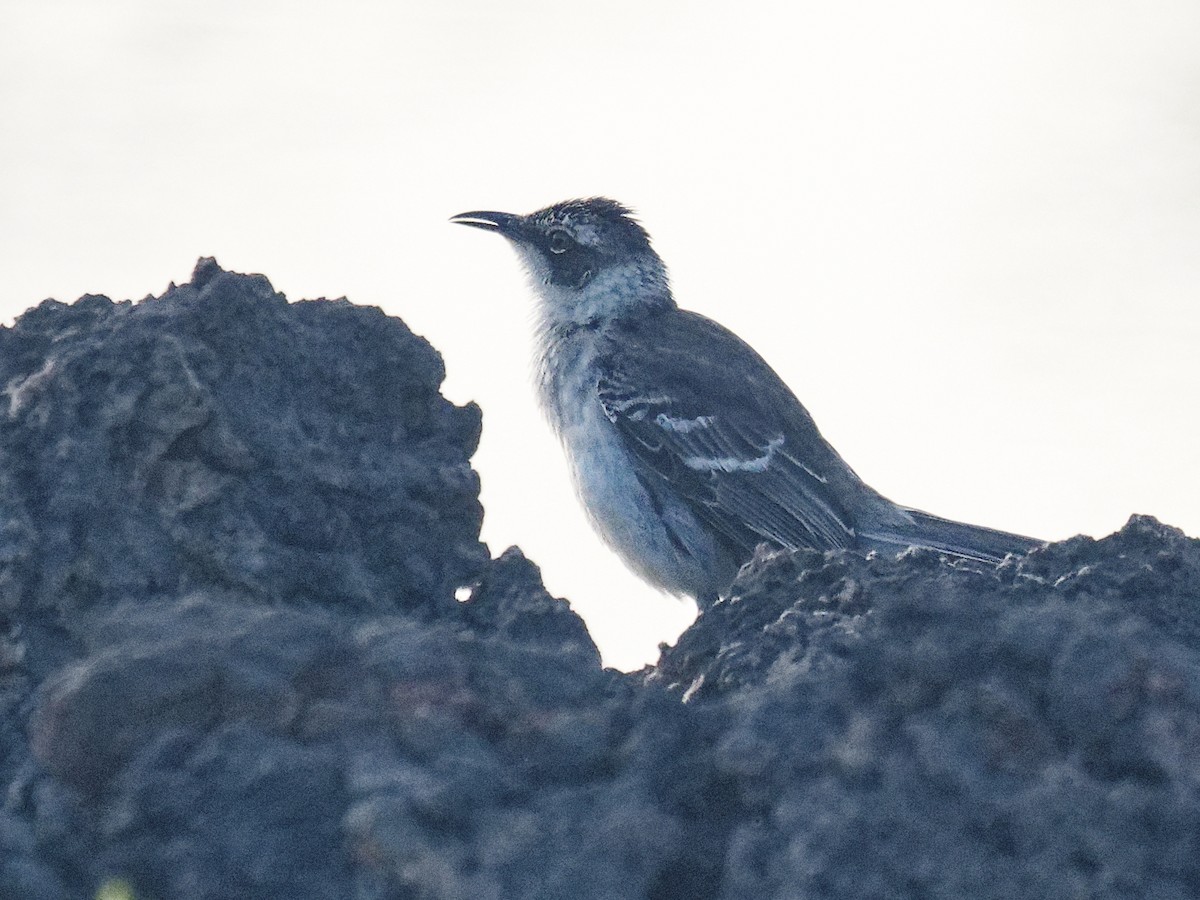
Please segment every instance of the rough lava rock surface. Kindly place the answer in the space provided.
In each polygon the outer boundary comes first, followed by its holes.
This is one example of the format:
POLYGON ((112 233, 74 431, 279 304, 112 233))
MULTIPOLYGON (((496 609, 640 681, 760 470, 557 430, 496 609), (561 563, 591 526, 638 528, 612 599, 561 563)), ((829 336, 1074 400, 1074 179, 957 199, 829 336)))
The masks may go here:
POLYGON ((286 302, 261 276, 236 275, 202 259, 190 283, 132 305, 90 295, 69 306, 48 300, 0 333, 0 848, 0 898, 471 898, 947 898, 1200 896, 1200 542, 1142 516, 1103 541, 1077 537, 991 569, 914 550, 895 558, 764 552, 742 571, 730 598, 707 613, 653 669, 629 676, 604 670, 580 620, 543 590, 537 569, 514 548, 493 560, 479 540, 478 480, 468 464, 480 431, 480 411, 443 400, 441 358, 395 318, 341 301, 286 302))

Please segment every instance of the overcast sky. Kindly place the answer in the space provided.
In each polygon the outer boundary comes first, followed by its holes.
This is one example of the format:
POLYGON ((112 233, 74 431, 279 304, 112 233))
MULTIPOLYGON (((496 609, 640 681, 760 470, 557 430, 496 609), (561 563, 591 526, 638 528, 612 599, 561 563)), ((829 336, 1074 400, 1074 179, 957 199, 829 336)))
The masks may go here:
POLYGON ((592 536, 570 493, 559 449, 537 413, 529 383, 529 296, 514 256, 499 238, 447 224, 450 214, 478 208, 525 212, 568 197, 606 194, 635 207, 673 273, 677 300, 737 330, 775 366, 858 474, 896 501, 948 516, 1052 539, 1112 532, 1137 511, 1200 534, 1200 121, 1200 4, 1196 0, 857 2, 387 2, 88 0, 7 0, 0 14, 0 315, 7 321, 48 295, 67 302, 88 291, 136 299, 187 279, 197 256, 214 255, 228 269, 264 273, 292 299, 342 295, 401 317, 445 355, 449 398, 483 405, 485 434, 475 461, 483 479, 484 535, 495 555, 516 542, 542 567, 550 591, 573 601, 612 665, 637 667, 690 621, 690 607, 642 587, 592 536))

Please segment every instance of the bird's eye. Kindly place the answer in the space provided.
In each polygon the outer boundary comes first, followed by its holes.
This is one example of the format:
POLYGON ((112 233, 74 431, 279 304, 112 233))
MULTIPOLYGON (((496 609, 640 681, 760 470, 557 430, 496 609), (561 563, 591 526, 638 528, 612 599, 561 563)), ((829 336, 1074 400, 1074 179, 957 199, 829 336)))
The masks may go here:
POLYGON ((557 254, 561 254, 567 251, 575 243, 566 231, 556 230, 549 235, 548 241, 550 252, 557 254))

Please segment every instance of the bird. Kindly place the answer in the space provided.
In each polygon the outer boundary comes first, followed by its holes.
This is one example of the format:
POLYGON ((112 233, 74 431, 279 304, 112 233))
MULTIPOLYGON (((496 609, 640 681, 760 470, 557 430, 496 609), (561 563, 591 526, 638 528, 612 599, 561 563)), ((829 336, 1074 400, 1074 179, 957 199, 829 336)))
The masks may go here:
POLYGON ((1038 539, 954 521, 894 503, 866 485, 822 435, 810 414, 772 367, 744 341, 714 320, 677 306, 665 266, 631 209, 609 198, 563 201, 526 215, 481 210, 457 214, 450 222, 499 233, 517 251, 535 296, 535 382, 541 408, 565 450, 572 483, 594 529, 636 575, 664 593, 694 598, 702 613, 725 596, 737 573, 759 547, 893 553, 920 546, 948 556, 995 564, 1043 544, 1038 539))

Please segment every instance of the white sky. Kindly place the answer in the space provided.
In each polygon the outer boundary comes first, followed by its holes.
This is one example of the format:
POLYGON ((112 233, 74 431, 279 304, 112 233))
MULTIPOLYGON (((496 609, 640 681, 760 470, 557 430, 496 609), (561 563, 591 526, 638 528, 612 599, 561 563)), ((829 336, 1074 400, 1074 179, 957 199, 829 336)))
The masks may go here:
POLYGON ((637 667, 689 622, 690 607, 645 589, 593 538, 571 496, 559 450, 537 413, 529 383, 529 298, 515 258, 501 239, 447 224, 450 214, 478 208, 525 212, 567 197, 606 194, 636 207, 672 271, 679 302, 718 319, 752 342, 796 390, 831 441, 868 482, 897 501, 961 519, 1050 538, 1110 532, 1141 511, 1200 535, 1200 310, 1200 4, 1192 0, 1029 0, 710 3, 700 2, 355 2, 6 0, 0 12, 0 314, 6 321, 48 295, 68 302, 88 291, 135 299, 187 278, 198 255, 215 255, 225 268, 264 273, 292 299, 343 295, 401 317, 445 355, 449 398, 482 403, 485 432, 475 463, 483 476, 484 536, 495 554, 516 542, 542 567, 548 586, 583 614, 610 665, 637 667))

